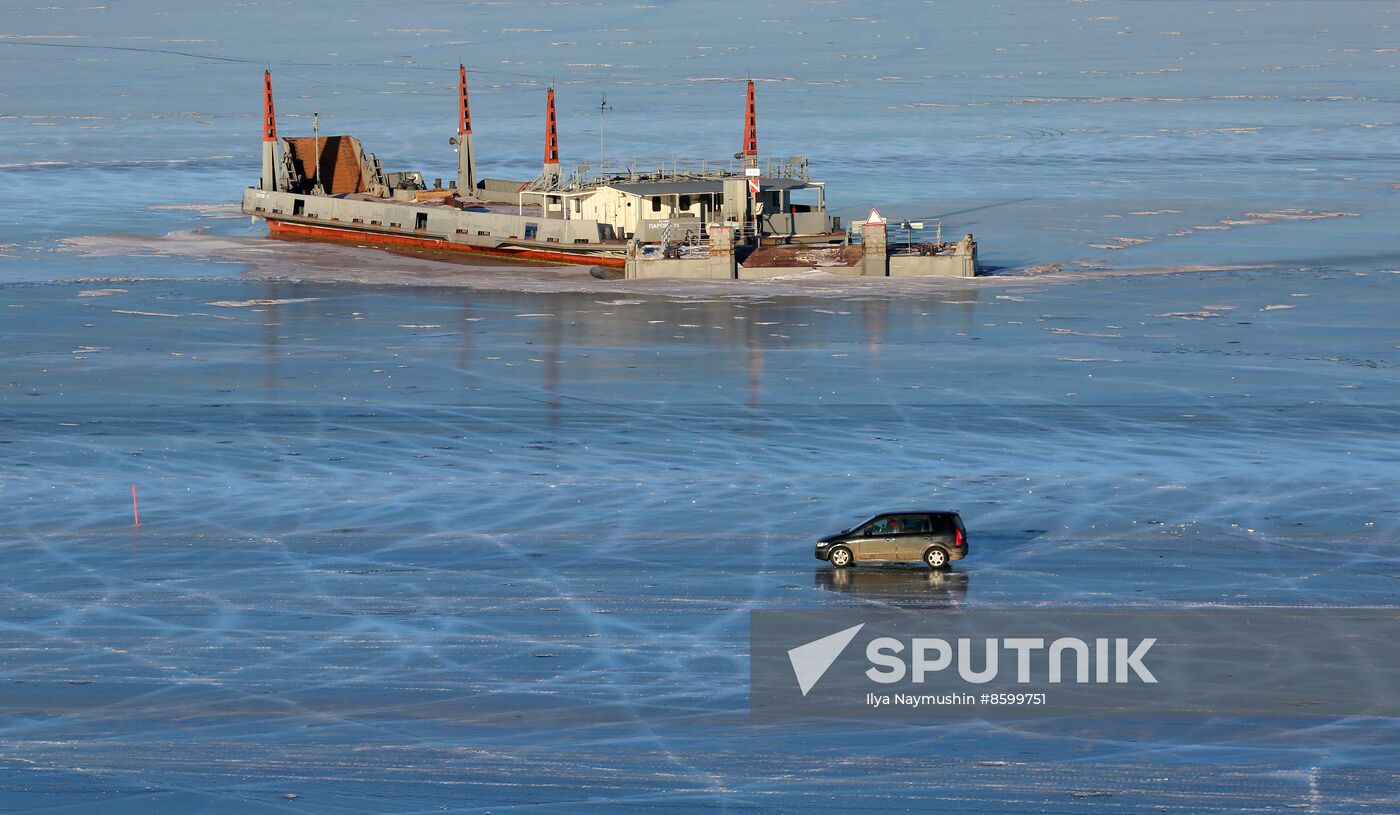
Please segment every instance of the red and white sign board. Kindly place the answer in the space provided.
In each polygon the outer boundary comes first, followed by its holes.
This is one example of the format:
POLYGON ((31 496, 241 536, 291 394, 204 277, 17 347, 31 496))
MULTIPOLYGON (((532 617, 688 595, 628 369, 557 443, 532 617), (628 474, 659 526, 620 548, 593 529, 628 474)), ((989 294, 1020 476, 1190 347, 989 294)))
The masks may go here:
POLYGON ((872 208, 866 223, 869 224, 881 224, 885 223, 885 219, 878 213, 877 209, 872 208))
POLYGON ((759 193, 761 188, 760 178, 755 177, 750 177, 748 180, 748 185, 750 193, 755 195, 759 193))

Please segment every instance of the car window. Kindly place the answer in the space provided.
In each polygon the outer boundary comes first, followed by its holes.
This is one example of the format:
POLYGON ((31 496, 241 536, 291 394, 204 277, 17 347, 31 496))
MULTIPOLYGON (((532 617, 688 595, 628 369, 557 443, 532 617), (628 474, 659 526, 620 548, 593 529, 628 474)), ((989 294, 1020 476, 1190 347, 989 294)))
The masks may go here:
POLYGON ((912 515, 908 516, 901 516, 895 519, 900 534, 927 534, 930 530, 929 517, 922 515, 912 515))
POLYGON ((932 527, 932 534, 951 536, 953 533, 953 526, 952 519, 947 516, 934 516, 932 527))
POLYGON ((873 521, 862 530, 862 534, 867 536, 886 535, 892 535, 897 533, 897 529, 894 518, 884 517, 873 521))

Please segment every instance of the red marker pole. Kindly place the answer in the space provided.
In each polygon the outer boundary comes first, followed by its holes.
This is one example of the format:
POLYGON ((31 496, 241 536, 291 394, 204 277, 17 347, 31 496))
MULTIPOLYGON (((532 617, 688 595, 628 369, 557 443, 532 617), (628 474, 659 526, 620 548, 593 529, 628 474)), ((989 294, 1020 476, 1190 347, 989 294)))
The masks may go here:
POLYGON ((133 508, 134 526, 139 528, 140 524, 139 519, 139 511, 137 499, 137 487, 133 482, 131 489, 133 508))

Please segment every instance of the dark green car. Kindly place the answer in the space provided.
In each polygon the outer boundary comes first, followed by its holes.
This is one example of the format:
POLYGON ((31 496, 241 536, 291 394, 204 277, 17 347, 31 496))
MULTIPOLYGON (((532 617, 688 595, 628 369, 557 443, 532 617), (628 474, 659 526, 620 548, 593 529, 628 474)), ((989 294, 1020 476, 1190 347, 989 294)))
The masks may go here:
POLYGON ((885 562, 922 562, 935 569, 945 569, 950 562, 967 557, 968 547, 966 529, 958 513, 954 511, 920 511, 881 513, 852 528, 823 538, 816 544, 815 556, 837 568, 843 568, 854 563, 885 562))

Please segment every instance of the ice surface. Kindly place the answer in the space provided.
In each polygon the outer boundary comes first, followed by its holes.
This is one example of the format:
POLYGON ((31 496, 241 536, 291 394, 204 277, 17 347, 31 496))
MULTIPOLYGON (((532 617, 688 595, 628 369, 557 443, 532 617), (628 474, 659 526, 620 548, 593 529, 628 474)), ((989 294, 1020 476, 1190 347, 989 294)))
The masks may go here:
POLYGON ((1037 721, 936 724, 751 721, 747 714, 746 612, 755 608, 1060 606, 1395 605, 1400 569, 1396 185, 1400 172, 1391 3, 1127 3, 986 3, 602 6, 433 5, 42 6, 6 9, 0 52, 10 62, 0 115, 0 328, 5 336, 0 421, 0 810, 56 812, 1181 812, 1400 811, 1394 722, 1037 721), (358 134, 387 164, 451 178, 453 64, 469 62, 483 171, 522 178, 538 169, 539 90, 558 78, 565 160, 593 157, 598 93, 609 91, 608 153, 661 159, 728 156, 739 129, 738 80, 760 78, 761 150, 807 154, 845 216, 880 210, 976 233, 994 277, 972 281, 852 281, 811 273, 759 284, 598 281, 580 267, 511 269, 268 240, 230 207, 257 172, 257 72, 272 64, 284 133, 321 126, 358 134), (809 554, 812 540, 878 508, 913 503, 960 508, 971 529, 974 556, 945 575, 904 567, 831 572, 809 554), (130 485, 138 485, 142 526, 131 529, 130 485))
POLYGON ((1390 724, 1322 721, 1283 733, 1259 723, 1059 722, 920 724, 751 723, 746 714, 746 611, 756 608, 1113 604, 1393 605, 1396 601, 1397 341, 1391 310, 1397 275, 1238 272, 1035 283, 863 300, 514 293, 315 284, 144 281, 89 298, 84 284, 7 287, 2 300, 10 341, 0 434, 5 513, 0 727, 5 803, 15 809, 277 811, 293 804, 326 812, 497 811, 867 811, 954 806, 964 811, 1233 811, 1306 806, 1316 811, 1383 811, 1395 803, 1395 738, 1390 724), (974 556, 946 576, 906 567, 835 573, 810 557, 811 540, 879 507, 912 503, 959 507, 971 528, 974 556), (129 484, 140 486, 142 528, 130 529, 129 484), (1209 306, 1230 316, 1206 321, 1172 317, 1209 306))

